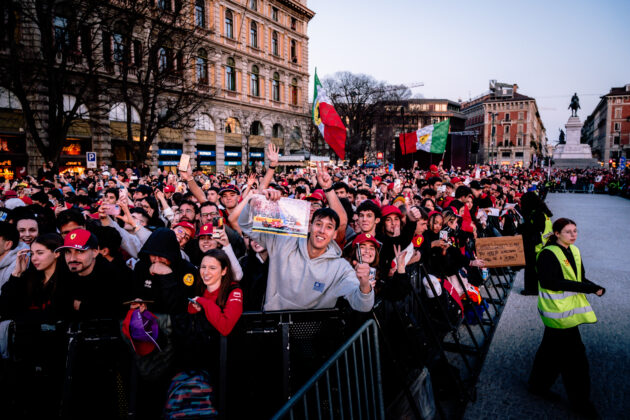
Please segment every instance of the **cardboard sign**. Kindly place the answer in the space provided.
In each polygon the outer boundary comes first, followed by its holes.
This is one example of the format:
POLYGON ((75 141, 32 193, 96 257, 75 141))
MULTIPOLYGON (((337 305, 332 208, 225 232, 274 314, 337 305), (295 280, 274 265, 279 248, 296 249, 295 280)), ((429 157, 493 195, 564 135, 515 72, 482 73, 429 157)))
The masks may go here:
POLYGON ((510 236, 486 238, 477 238, 475 242, 476 243, 477 257, 485 261, 485 266, 489 268, 515 266, 524 266, 525 262, 524 251, 522 238, 519 234, 518 236, 510 236))

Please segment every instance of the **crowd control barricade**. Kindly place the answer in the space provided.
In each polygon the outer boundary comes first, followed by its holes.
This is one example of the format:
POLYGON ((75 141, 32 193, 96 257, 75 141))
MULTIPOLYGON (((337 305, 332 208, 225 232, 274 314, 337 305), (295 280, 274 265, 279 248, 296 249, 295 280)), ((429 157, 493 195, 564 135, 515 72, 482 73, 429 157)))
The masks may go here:
POLYGON ((368 320, 336 351, 272 418, 274 420, 299 418, 304 419, 385 419, 385 413, 382 390, 378 334, 376 323, 372 320, 368 320))

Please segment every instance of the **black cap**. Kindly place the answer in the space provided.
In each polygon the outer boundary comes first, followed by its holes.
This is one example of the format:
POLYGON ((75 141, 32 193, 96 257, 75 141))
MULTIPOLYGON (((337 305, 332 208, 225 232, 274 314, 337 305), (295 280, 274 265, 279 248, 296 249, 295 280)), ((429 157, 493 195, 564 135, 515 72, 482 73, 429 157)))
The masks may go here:
POLYGON ((469 184, 469 188, 479 190, 483 189, 482 188, 481 183, 480 185, 479 181, 474 180, 469 184))

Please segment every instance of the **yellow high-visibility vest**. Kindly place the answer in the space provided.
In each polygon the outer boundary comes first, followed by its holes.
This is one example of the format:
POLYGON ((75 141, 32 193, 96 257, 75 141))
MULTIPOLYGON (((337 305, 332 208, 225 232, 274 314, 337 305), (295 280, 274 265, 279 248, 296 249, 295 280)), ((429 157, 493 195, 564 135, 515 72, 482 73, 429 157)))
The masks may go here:
MULTIPOLYGON (((539 282, 538 307, 538 311, 544 324, 550 328, 565 329, 570 328, 585 323, 594 323, 598 320, 591 306, 583 293, 564 291, 554 291, 542 288, 539 282)), ((570 245, 569 249, 574 257, 577 271, 576 273, 568 260, 558 245, 550 245, 544 248, 552 251, 558 260, 562 268, 564 279, 578 282, 582 282, 582 265, 580 253, 577 247, 570 245)))
POLYGON ((541 235, 541 243, 540 243, 535 246, 535 251, 537 256, 542 250, 543 250, 546 244, 553 233, 553 225, 551 220, 546 214, 545 216, 545 226, 544 230, 541 235))

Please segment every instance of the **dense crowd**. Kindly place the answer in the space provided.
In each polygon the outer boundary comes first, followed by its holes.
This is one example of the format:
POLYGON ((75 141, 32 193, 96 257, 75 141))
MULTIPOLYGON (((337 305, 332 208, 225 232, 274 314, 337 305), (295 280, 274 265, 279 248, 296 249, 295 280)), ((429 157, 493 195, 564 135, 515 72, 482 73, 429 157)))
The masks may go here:
MULTIPOLYGON (((4 383, 39 368, 42 350, 58 362, 66 359, 65 346, 54 354, 42 333, 61 323, 113 320, 112 324, 98 323, 97 332, 122 336, 126 345, 122 357, 134 357, 141 379, 157 392, 147 399, 153 406, 165 394, 173 374, 191 367, 217 371, 216 337, 230 334, 244 311, 307 310, 347 305, 355 311, 368 313, 378 300, 401 300, 409 290, 410 274, 421 264, 429 275, 424 278, 426 290, 444 289, 456 300, 469 299, 482 306, 478 287, 488 277, 483 261, 476 257, 475 238, 522 233, 527 250, 545 242, 544 194, 551 184, 569 173, 554 172, 549 180, 544 170, 472 168, 461 172, 432 165, 428 170, 345 167, 331 168, 323 164, 280 172, 277 149, 271 144, 266 154, 270 161, 263 173, 206 174, 200 170, 146 174, 135 169, 88 171, 81 175, 60 175, 47 164, 37 175, 4 183, 0 213, 0 350, 4 359, 21 361, 20 370, 11 370, 3 363, 4 383), (252 228, 252 204, 258 201, 278 201, 281 197, 310 202, 310 229, 307 238, 263 233, 252 228), (455 275, 465 280, 449 282, 455 275)), ((579 174, 589 179, 609 176, 596 171, 579 174)), ((60 390, 50 388, 44 393, 57 402, 60 390)), ((13 395, 12 404, 20 404, 20 396, 13 395)))

